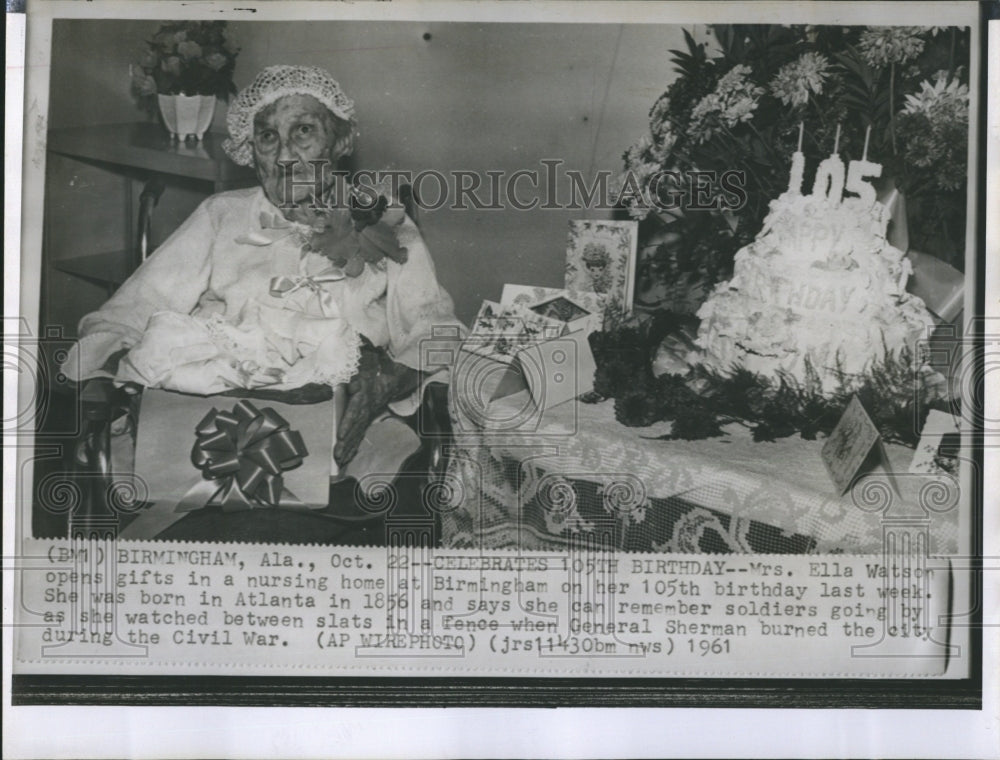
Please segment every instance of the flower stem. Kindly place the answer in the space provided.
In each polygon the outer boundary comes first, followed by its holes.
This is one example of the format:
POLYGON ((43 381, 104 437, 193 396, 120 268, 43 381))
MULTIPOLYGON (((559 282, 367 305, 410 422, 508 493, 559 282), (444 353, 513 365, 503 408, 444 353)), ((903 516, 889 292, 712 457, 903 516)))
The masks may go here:
POLYGON ((891 63, 890 68, 889 97, 890 136, 892 145, 893 155, 897 154, 895 127, 895 102, 894 91, 895 69, 895 63, 891 63))

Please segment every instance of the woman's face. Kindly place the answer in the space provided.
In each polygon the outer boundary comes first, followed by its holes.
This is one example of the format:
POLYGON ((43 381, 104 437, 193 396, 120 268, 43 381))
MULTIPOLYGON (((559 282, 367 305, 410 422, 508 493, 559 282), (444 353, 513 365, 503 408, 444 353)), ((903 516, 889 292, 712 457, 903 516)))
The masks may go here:
POLYGON ((253 155, 258 179, 268 199, 278 207, 300 202, 325 189, 338 158, 346 151, 350 135, 338 139, 335 116, 312 95, 292 94, 282 97, 257 113, 254 120, 253 155), (321 159, 323 164, 310 164, 321 159))

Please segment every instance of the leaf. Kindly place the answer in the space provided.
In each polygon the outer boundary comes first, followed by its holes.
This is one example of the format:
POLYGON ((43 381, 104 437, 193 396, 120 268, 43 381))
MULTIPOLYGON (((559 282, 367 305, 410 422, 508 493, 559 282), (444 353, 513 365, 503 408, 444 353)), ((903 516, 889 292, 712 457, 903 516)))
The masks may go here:
POLYGON ((688 49, 687 52, 674 49, 669 51, 672 55, 671 60, 679 74, 695 79, 703 75, 702 69, 708 61, 704 45, 698 44, 686 29, 683 31, 688 49))

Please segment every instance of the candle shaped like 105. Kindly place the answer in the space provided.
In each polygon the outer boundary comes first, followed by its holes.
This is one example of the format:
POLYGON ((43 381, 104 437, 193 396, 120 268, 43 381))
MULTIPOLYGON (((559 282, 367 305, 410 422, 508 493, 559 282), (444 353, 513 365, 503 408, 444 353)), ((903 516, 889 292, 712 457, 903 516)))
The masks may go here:
MULTIPOLYGON (((867 179, 881 177, 883 165, 867 160, 868 133, 866 134, 865 151, 862 160, 849 161, 846 172, 844 164, 837 154, 839 144, 840 128, 838 124, 834 152, 818 166, 811 195, 824 198, 835 205, 840 204, 844 190, 856 194, 863 200, 866 207, 874 204, 877 198, 875 188, 867 179)), ((799 146, 792 156, 788 190, 795 195, 801 194, 805 164, 805 158, 801 148, 803 126, 800 122, 799 146)))

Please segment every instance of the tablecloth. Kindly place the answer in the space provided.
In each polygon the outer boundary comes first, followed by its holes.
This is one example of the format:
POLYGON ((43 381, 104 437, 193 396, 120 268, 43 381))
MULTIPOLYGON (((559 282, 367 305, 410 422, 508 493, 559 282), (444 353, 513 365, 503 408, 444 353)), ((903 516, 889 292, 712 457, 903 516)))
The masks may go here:
POLYGON ((881 553, 886 525, 905 525, 923 535, 929 553, 945 554, 958 552, 959 495, 956 481, 949 476, 908 475, 912 449, 886 444, 889 467, 875 463, 846 494, 839 495, 821 460, 822 439, 808 441, 796 436, 769 442, 754 442, 746 427, 730 423, 722 437, 698 441, 664 440, 670 429, 669 421, 646 428, 628 428, 615 421, 613 400, 588 405, 576 399, 539 413, 523 393, 493 402, 487 417, 499 423, 472 422, 459 403, 453 403, 455 444, 449 470, 452 500, 441 519, 443 545, 453 547, 520 548, 554 548, 594 536, 618 549, 658 552, 881 553))

